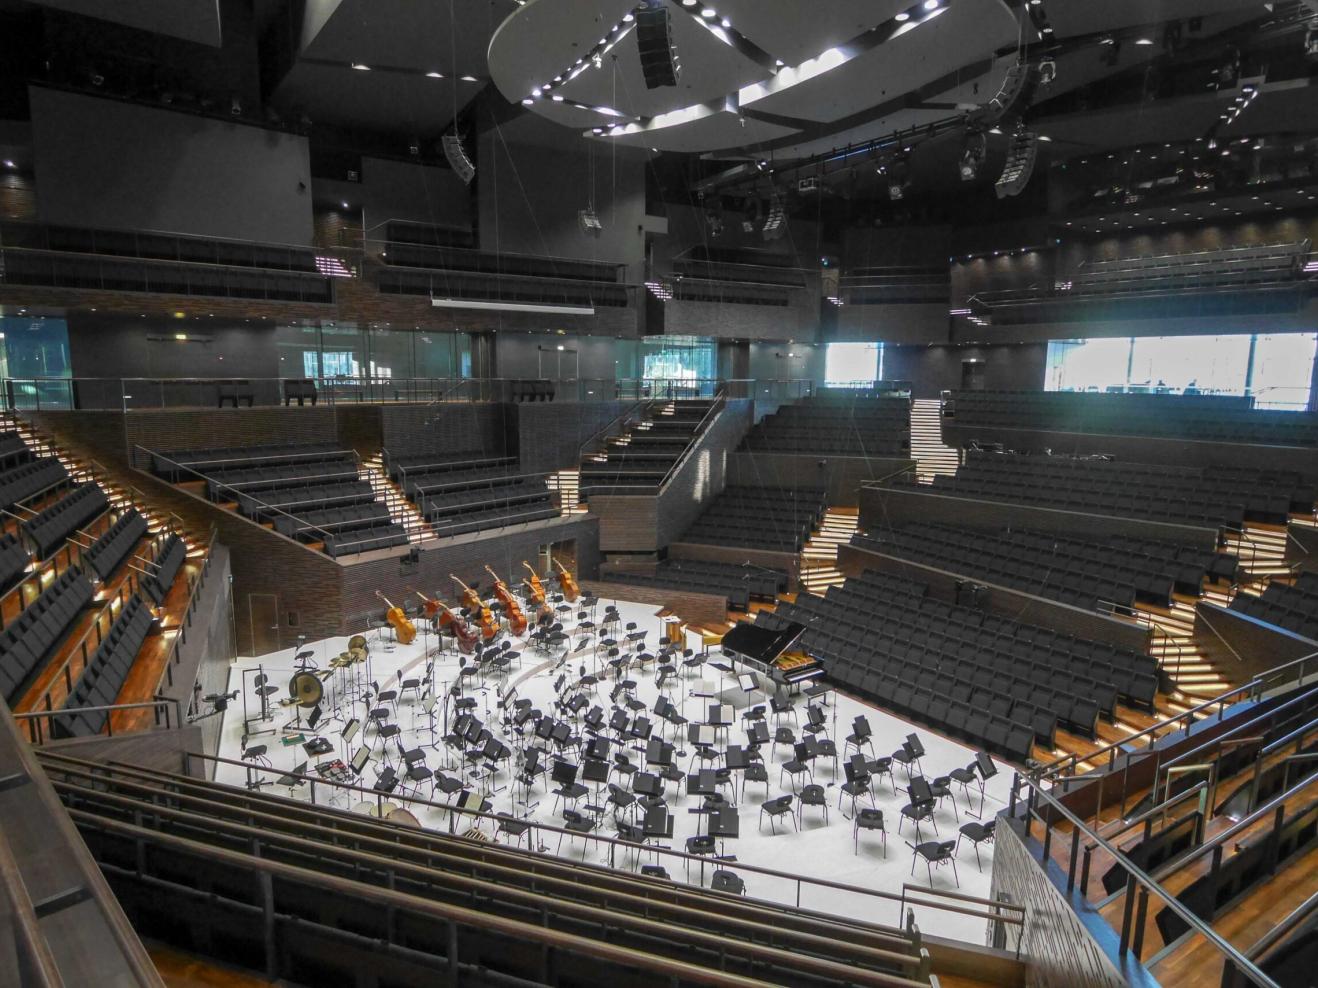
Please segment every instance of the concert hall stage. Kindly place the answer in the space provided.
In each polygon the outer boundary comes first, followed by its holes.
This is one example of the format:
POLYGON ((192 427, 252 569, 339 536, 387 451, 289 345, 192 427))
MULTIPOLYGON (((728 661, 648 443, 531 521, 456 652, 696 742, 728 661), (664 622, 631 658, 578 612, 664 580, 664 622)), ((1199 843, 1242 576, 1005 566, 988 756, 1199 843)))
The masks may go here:
MULTIPOLYGON (((714 667, 728 660, 716 646, 701 664, 685 665, 680 650, 662 691, 656 682, 660 661, 624 665, 618 678, 599 639, 617 639, 618 659, 641 652, 654 656, 669 626, 655 606, 600 598, 580 628, 579 603, 559 615, 567 635, 543 644, 511 637, 506 661, 475 663, 418 621, 415 642, 396 645, 392 628, 367 631, 367 656, 324 674, 349 646, 348 636, 304 643, 304 665, 322 684, 319 721, 307 727, 313 707, 283 706, 298 670, 295 647, 234 663, 228 689, 242 691, 225 713, 215 779, 239 786, 263 779, 266 791, 371 814, 399 806, 426 828, 467 834, 475 827, 488 839, 628 869, 658 863, 676 882, 686 880, 687 860, 663 850, 685 851, 688 838, 714 829, 739 831, 720 840, 711 859, 690 862, 690 881, 709 885, 714 870, 728 870, 744 881, 746 894, 891 925, 898 923, 899 902, 750 870, 746 866, 901 895, 903 882, 928 887, 925 861, 919 858, 912 873, 913 824, 902 820, 907 771, 894 760, 891 775, 875 776, 873 805, 883 811, 888 846, 877 831, 859 831, 859 853, 854 852, 851 798, 840 795, 854 718, 864 714, 873 730, 865 758, 891 755, 913 731, 928 751, 921 760, 925 777, 945 776, 974 762, 974 751, 830 689, 823 697, 821 737, 835 741, 839 763, 821 754, 796 782, 782 770, 795 757, 791 743, 772 743, 777 726, 801 742, 809 721, 805 694, 793 696, 794 710, 774 716, 764 678, 748 693, 739 662, 731 672, 714 667), (720 790, 734 810, 712 814, 693 812, 705 800, 687 791, 686 775, 702 764, 688 730, 709 720, 709 705, 722 702, 729 723, 695 738, 709 747, 705 767, 723 767, 730 746, 746 747, 749 709, 762 705, 770 741, 760 746, 768 781, 743 781, 739 768, 720 790), (642 829, 647 816, 639 804, 618 810, 609 801, 611 783, 627 803, 662 773, 661 761, 648 764, 644 725, 635 718, 648 718, 653 737, 673 742, 671 780, 662 783, 672 831, 637 850, 590 838, 618 836, 614 817, 642 829), (554 764, 561 760, 579 768, 573 782, 586 791, 569 802, 594 829, 584 838, 542 829, 566 824, 555 792, 567 777, 554 764), (812 805, 761 821, 761 805, 812 782, 823 786, 828 816, 812 805), (592 734, 585 723, 596 705, 603 715, 597 735, 610 740, 608 780, 582 778, 592 734), (534 824, 497 833, 499 820, 451 813, 447 804, 462 800, 465 791, 472 806, 534 824), (523 748, 542 747, 545 770, 528 788, 519 780, 523 748), (423 765, 454 792, 423 778, 414 797, 403 752, 424 754, 423 765), (367 792, 280 776, 298 769, 318 780, 337 760, 339 774, 367 792), (461 717, 455 684, 468 714, 462 743, 445 744, 461 717), (268 719, 263 720, 256 679, 268 676, 268 719), (245 716, 250 727, 247 749, 264 746, 264 756, 243 762, 245 716), (383 796, 371 791, 390 769, 400 780, 383 796), (653 712, 663 696, 676 708, 670 724, 653 712), (612 769, 621 750, 636 771, 612 769), (608 606, 616 607, 617 625, 603 626, 608 606), (564 734, 581 738, 580 748, 561 744, 564 734), (320 755, 307 748, 316 737, 324 739, 320 755), (344 728, 356 721, 355 735, 345 741, 344 728), (643 641, 626 641, 630 624, 643 641), (387 711, 376 726, 371 711, 387 711)), ((938 803, 933 823, 923 823, 921 840, 956 840, 959 827, 981 815, 986 823, 1005 805, 1012 769, 1000 764, 981 795, 979 784, 951 785, 953 796, 938 803)), ((926 907, 916 909, 916 920, 925 933, 982 942, 984 920, 926 907)), ((962 839, 955 863, 963 894, 988 897, 993 844, 980 844, 981 873, 972 844, 962 839)), ((936 889, 956 889, 950 864, 932 870, 936 889)), ((687 630, 686 648, 701 655, 701 637, 687 630)), ((306 700, 316 691, 303 676, 298 679, 306 700)))

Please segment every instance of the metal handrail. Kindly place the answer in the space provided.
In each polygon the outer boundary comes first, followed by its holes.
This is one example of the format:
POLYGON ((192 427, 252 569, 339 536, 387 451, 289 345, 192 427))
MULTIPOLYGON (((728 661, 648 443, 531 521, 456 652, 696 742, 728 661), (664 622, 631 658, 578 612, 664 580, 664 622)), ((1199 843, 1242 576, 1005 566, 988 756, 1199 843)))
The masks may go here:
POLYGON ((217 524, 212 523, 208 535, 203 558, 196 578, 192 583, 187 601, 177 627, 177 632, 166 656, 164 667, 156 686, 156 695, 163 693, 166 686, 173 686, 173 669, 180 661, 180 650, 182 645, 186 643, 188 629, 202 588, 208 576, 218 536, 217 524))
POLYGON ((1252 959, 1258 958, 1274 946, 1318 909, 1318 893, 1315 893, 1290 913, 1279 923, 1274 926, 1256 942, 1246 949, 1245 954, 1252 959))
POLYGON ((55 721, 59 718, 81 714, 105 712, 110 715, 107 719, 107 737, 114 737, 113 713, 133 710, 148 709, 155 712, 157 723, 162 729, 172 729, 183 725, 184 721, 179 700, 164 698, 158 698, 153 700, 109 705, 83 706, 70 710, 50 710, 32 711, 11 714, 15 721, 30 722, 28 730, 28 742, 35 747, 42 747, 49 740, 56 740, 52 735, 48 738, 42 724, 55 721), (163 711, 164 723, 159 725, 160 716, 163 711))
POLYGON ((7 918, 12 946, 16 985, 34 988, 64 988, 65 983, 60 973, 49 943, 41 930, 36 910, 8 841, 0 830, 0 890, 3 894, 4 907, 0 912, 0 916, 7 918))
MULTIPOLYGON (((380 806, 385 802, 406 802, 480 822, 486 820, 496 825, 507 816, 396 793, 385 794, 371 788, 325 779, 318 776, 293 773, 202 752, 184 752, 185 774, 179 780, 197 785, 197 779, 188 775, 191 759, 197 758, 205 762, 239 767, 251 773, 298 779, 311 787, 313 806, 315 789, 319 786, 355 794, 380 806)), ((795 907, 800 907, 802 886, 816 887, 895 902, 903 901, 901 896, 890 892, 816 877, 812 878, 738 861, 737 870, 777 879, 796 886, 795 907)), ((584 834, 549 824, 527 820, 531 830, 594 842, 610 848, 610 861, 618 848, 632 853, 637 845, 593 832, 584 834)), ((694 855, 671 848, 647 844, 647 849, 681 861, 708 867, 710 863, 708 856, 694 855)), ((1019 922, 985 911, 981 918, 996 919, 1023 926, 1023 918, 1019 922)), ((134 766, 110 762, 111 767, 133 771, 134 766)), ((999 909, 1011 905, 984 899, 985 903, 999 909)))
POLYGON ((697 425, 688 444, 676 461, 669 467, 658 487, 661 494, 665 488, 685 464, 700 442, 713 419, 717 417, 726 407, 726 400, 723 383, 720 383, 716 390, 715 395, 710 407, 697 425))
MULTIPOLYGON (((1096 833, 1075 814, 1043 788, 1035 779, 1017 772, 1013 779, 1009 815, 1014 816, 1019 787, 1023 784, 1028 790, 1026 827, 1038 813, 1033 803, 1040 799, 1046 804, 1049 814, 1058 814, 1070 823, 1072 830, 1072 864, 1073 870, 1080 837, 1084 835, 1109 854, 1127 873, 1127 905, 1119 949, 1122 957, 1130 950, 1129 929, 1135 889, 1139 887, 1161 901, 1188 926, 1190 931, 1201 936, 1228 960, 1236 963, 1249 980, 1262 988, 1281 988, 1278 984, 1264 973, 1248 958, 1133 862, 1118 848, 1096 833)), ((1046 829, 1042 860, 1048 862, 1051 830, 1045 817, 1040 819, 1046 829)), ((1181 858, 1176 865, 1185 864, 1188 858, 1181 858)), ((1140 909, 1140 922, 1145 913, 1140 909)))
POLYGON ((631 416, 644 408, 648 410, 654 403, 656 399, 646 398, 640 398, 635 400, 603 426, 595 431, 592 435, 579 446, 577 456, 578 462, 587 455, 589 450, 597 443, 607 440, 611 431, 617 426, 622 430, 626 428, 631 416))

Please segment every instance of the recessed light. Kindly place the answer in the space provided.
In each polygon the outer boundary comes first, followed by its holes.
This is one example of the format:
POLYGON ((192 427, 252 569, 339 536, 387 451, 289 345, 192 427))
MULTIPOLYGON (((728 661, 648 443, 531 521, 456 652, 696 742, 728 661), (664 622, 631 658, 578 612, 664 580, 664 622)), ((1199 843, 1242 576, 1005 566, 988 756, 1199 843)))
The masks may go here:
POLYGON ((552 101, 557 102, 563 102, 564 98, 563 96, 555 93, 552 97, 552 101))
POLYGON ((475 77, 470 75, 463 75, 460 77, 461 81, 473 83, 477 82, 479 80, 475 77))
POLYGON ((351 66, 352 69, 360 71, 370 71, 370 66, 360 63, 352 63, 351 66))
POLYGON ((9 159, 4 159, 4 167, 11 169, 15 168, 16 166, 14 161, 9 159))
POLYGON ((898 22, 903 22, 908 21, 910 17, 909 13, 903 11, 898 13, 894 16, 894 20, 898 22))
POLYGON ((700 12, 701 16, 708 19, 712 19, 716 16, 716 12, 713 8, 705 7, 700 12))
POLYGON ((923 5, 925 10, 931 11, 937 8, 940 4, 940 0, 925 0, 923 5))
POLYGON ((633 13, 629 13, 625 14, 622 19, 623 23, 631 23, 634 19, 633 13))
POLYGON ((1138 46, 1149 46, 1153 44, 1152 40, 1148 38, 1140 38, 1135 40, 1134 44, 1138 46))
POLYGON ((442 73, 436 71, 426 72, 426 77, 431 78, 440 79, 444 78, 443 77, 442 73))

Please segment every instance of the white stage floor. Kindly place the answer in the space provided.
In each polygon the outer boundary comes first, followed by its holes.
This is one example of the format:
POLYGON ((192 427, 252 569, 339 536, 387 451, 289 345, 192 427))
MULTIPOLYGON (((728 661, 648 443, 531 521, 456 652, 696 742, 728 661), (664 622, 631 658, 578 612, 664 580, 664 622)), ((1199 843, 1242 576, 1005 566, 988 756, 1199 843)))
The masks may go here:
MULTIPOLYGON (((884 776, 876 785, 874 805, 883 810, 887 832, 886 859, 879 834, 861 831, 859 853, 854 853, 852 824, 838 808, 839 786, 846 781, 839 762, 836 778, 831 760, 818 759, 813 779, 827 789, 828 823, 817 807, 806 807, 799 831, 783 816, 774 836, 767 815, 759 829, 765 784, 750 783, 740 796, 740 773, 735 773, 740 836, 726 841, 724 852, 737 860, 716 864, 741 876, 748 895, 888 925, 898 924, 900 904, 868 895, 747 871, 744 865, 900 895, 904 882, 928 887, 924 860, 918 860, 912 877, 912 824, 898 826, 907 797, 884 776)), ((345 699, 347 673, 337 672, 325 683, 324 718, 305 738, 323 737, 333 745, 332 753, 309 756, 301 744, 281 744, 282 728, 294 718, 296 709, 271 703, 271 719, 261 723, 252 681, 259 666, 279 690, 270 700, 283 699, 294 670, 294 648, 234 663, 229 690, 246 689, 224 714, 219 756, 239 760, 243 751, 244 709, 253 720, 249 746, 264 745, 273 770, 288 771, 306 761, 311 775, 318 763, 338 758, 347 763, 363 743, 373 751, 357 785, 371 788, 383 766, 374 726, 347 744, 339 737, 350 717, 366 719, 366 703, 345 699)), ((555 714, 555 680, 563 673, 575 681, 582 665, 594 671, 593 647, 569 655, 565 663, 514 640, 511 648, 522 651, 520 662, 513 662, 506 683, 469 677, 465 695, 476 698, 474 714, 514 751, 510 763, 484 784, 495 813, 508 813, 540 825, 563 826, 548 775, 539 777, 525 806, 525 790, 511 781, 522 742, 503 722, 498 699, 511 687, 547 714, 555 714)), ((928 752, 921 761, 926 777, 943 776, 974 761, 974 751, 854 699, 831 691, 827 696, 827 733, 842 754, 854 717, 864 714, 872 725, 874 754, 891 755, 911 732, 917 733, 928 752)), ((424 678, 427 645, 434 656, 433 691, 441 700, 459 675, 459 655, 451 644, 438 654, 436 636, 419 634, 411 646, 391 645, 370 635, 369 665, 359 665, 361 681, 375 680, 382 691, 396 690, 402 679, 424 678)), ((443 703, 434 708, 436 732, 419 696, 409 693, 398 700, 392 721, 402 729, 398 739, 389 741, 389 762, 403 772, 399 749, 425 748, 426 765, 481 792, 482 783, 464 777, 459 755, 445 747, 443 703)), ((692 694, 717 693, 737 707, 726 741, 744 744, 743 708, 768 702, 763 692, 746 697, 733 679, 706 664, 664 691, 687 719, 703 721, 710 699, 692 694)), ((983 944, 985 920, 927 907, 915 909, 916 921, 925 933, 983 944)), ((993 844, 980 845, 983 870, 978 870, 973 846, 963 839, 955 862, 962 894, 989 897, 993 844)), ((982 810, 978 788, 970 786, 971 799, 954 783, 954 801, 944 801, 935 812, 939 840, 956 839, 959 827, 982 810)), ((602 620, 605 604, 616 604, 623 624, 634 621, 653 651, 664 630, 653 605, 601 599, 594 620, 602 620)), ((682 787, 676 802, 670 782, 667 802, 673 814, 674 836, 660 845, 682 851, 703 817, 687 811, 700 802, 682 787)), ((1005 806, 1012 772, 1003 764, 987 785, 981 816, 986 822, 1005 806)), ((793 757, 788 745, 762 748, 769 777, 769 799, 793 790, 790 778, 779 784, 780 766, 793 757)), ((424 827, 449 831, 449 812, 422 805, 393 792, 386 801, 409 809, 424 827)), ((657 697, 655 661, 623 673, 636 682, 635 698, 652 708, 657 697)), ((607 865, 610 848, 601 842, 563 839, 561 854, 607 865)), ((324 670, 348 645, 346 636, 306 644, 316 668, 324 670)), ((589 704, 602 706, 607 721, 614 682, 606 670, 589 704)), ((241 787, 249 780, 246 768, 220 763, 215 779, 241 787)), ((806 719, 806 697, 795 697, 798 724, 788 715, 779 721, 799 738, 806 719)), ((660 853, 658 860, 675 880, 685 880, 683 860, 660 853)), ((934 888, 956 890, 950 865, 933 870, 934 888)), ((686 773, 694 747, 677 737, 675 763, 686 773)), ((595 833, 614 837, 613 811, 608 807, 595 833)), ((366 797, 338 792, 333 803, 350 808, 366 797)), ((553 854, 559 845, 555 834, 540 832, 541 848, 553 854)), ((444 793, 422 786, 421 797, 446 804, 444 793)), ((333 787, 315 785, 316 802, 328 802, 333 787)), ((641 752, 623 749, 645 771, 644 742, 641 752)), ((894 783, 906 786, 905 770, 894 762, 894 783)), ((655 718, 655 733, 672 739, 671 729, 655 718)), ((579 802, 605 804, 606 789, 579 802)), ((295 798, 311 799, 311 785, 293 790, 295 798)), ((699 637, 689 633, 688 647, 700 651, 699 637)), ((285 786, 269 785, 267 792, 287 794, 285 786)), ((583 757, 571 751, 566 759, 580 765, 583 757)), ((646 850, 641 863, 655 863, 655 855, 646 850)), ((925 824, 921 840, 936 839, 925 824)), ((771 734, 776 723, 770 711, 766 715, 771 734)), ((705 883, 715 866, 705 865, 705 883)))

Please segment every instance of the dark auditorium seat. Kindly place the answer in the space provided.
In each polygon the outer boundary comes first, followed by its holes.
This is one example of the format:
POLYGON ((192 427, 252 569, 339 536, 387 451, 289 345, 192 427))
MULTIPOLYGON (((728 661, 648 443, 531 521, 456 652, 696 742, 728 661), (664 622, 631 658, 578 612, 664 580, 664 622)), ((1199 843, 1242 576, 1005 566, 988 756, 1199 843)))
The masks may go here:
POLYGON ((283 382, 284 404, 287 408, 295 399, 299 406, 303 406, 308 399, 313 406, 317 404, 318 394, 315 381, 311 379, 288 379, 283 382))

